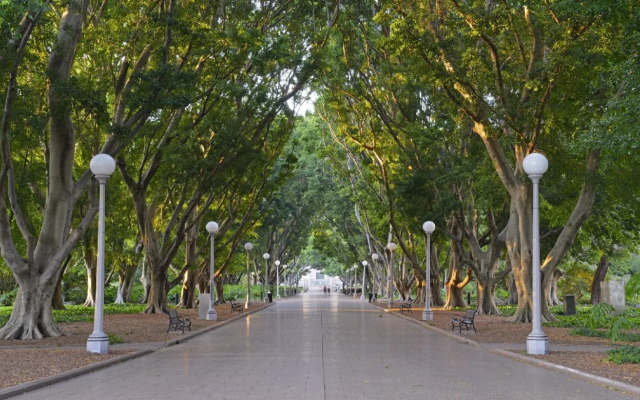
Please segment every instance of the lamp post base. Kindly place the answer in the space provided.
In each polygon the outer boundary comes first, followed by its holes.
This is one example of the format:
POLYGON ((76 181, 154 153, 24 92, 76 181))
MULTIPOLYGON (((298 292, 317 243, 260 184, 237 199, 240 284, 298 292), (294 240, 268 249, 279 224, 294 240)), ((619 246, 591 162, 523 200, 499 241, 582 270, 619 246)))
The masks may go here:
POLYGON ((214 310, 209 310, 205 316, 205 319, 208 320, 213 321, 217 321, 217 312, 214 310))
POLYGON ((249 309, 250 307, 250 302, 248 301, 246 301, 244 307, 245 309, 249 309))
POLYGON ((363 293, 360 297, 361 300, 364 300, 365 298, 364 294, 363 293))
POLYGON ((548 337, 543 332, 535 333, 533 332, 528 335, 527 340, 527 353, 533 355, 545 355, 549 353, 549 344, 548 337))
POLYGON ((278 294, 276 297, 277 300, 280 300, 281 298, 282 297, 278 294))
POLYGON ((87 351, 91 353, 104 354, 108 353, 109 344, 109 340, 106 334, 101 332, 99 333, 92 333, 89 337, 87 341, 87 351))
POLYGON ((422 315, 422 320, 424 321, 428 321, 433 320, 433 311, 431 310, 423 310, 422 315))

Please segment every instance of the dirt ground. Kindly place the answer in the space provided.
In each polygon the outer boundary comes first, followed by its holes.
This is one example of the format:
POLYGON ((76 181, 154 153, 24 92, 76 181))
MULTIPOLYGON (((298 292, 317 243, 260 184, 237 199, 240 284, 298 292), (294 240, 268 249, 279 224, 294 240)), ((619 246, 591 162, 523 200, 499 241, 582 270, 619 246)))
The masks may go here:
MULTIPOLYGON (((0 389, 10 387, 29 381, 57 374, 128 353, 153 343, 157 345, 182 337, 182 332, 165 333, 169 321, 165 314, 156 315, 138 314, 105 315, 104 329, 108 334, 117 336, 123 341, 124 345, 112 345, 108 355, 89 354, 85 349, 87 338, 93 330, 93 322, 73 323, 61 323, 60 326, 67 335, 61 337, 27 341, 15 340, 0 340, 0 389)), ((605 361, 606 353, 601 351, 603 346, 611 346, 609 340, 570 335, 570 329, 543 327, 552 345, 576 345, 593 346, 592 350, 552 352, 548 355, 537 357, 544 360, 640 387, 640 364, 628 364, 618 365, 605 361)), ((463 331, 462 336, 482 344, 499 343, 526 343, 526 338, 531 330, 531 324, 510 323, 506 317, 481 315, 476 317, 476 325, 478 333, 463 331)), ((230 305, 215 306, 219 317, 217 322, 198 319, 197 310, 179 310, 179 314, 191 319, 194 332, 229 319, 237 314, 230 315, 230 305)), ((428 323, 433 326, 451 332, 450 322, 453 315, 459 315, 461 312, 434 310, 434 320, 428 323)), ((419 305, 411 312, 402 315, 420 320, 421 316, 421 309, 419 305)), ((252 303, 252 309, 263 307, 264 303, 252 303)), ((378 306, 386 306, 382 302, 378 306)))

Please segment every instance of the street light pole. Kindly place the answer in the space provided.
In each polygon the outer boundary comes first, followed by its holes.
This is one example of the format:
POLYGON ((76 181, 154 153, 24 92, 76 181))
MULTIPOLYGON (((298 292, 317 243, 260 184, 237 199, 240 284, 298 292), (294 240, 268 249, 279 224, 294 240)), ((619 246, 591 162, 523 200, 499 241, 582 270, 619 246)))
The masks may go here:
POLYGON ((217 321, 217 313, 214 307, 214 274, 215 270, 214 265, 215 265, 214 252, 214 238, 219 229, 218 223, 211 221, 206 224, 206 229, 210 235, 210 243, 211 247, 210 252, 210 277, 209 308, 206 315, 205 320, 217 321))
POLYGON ((372 289, 373 297, 376 298, 375 278, 374 271, 376 267, 376 263, 379 257, 377 253, 373 253, 371 257, 372 257, 373 262, 372 273, 372 289))
POLYGON ((267 295, 266 291, 267 287, 267 276, 268 264, 268 260, 270 257, 269 253, 265 253, 264 252, 263 257, 265 261, 265 271, 263 283, 263 300, 266 304, 267 300, 267 295))
POLYGON ((548 350, 549 344, 547 336, 542 330, 541 317, 541 301, 540 260, 539 229, 539 200, 538 185, 540 180, 548 167, 548 161, 545 156, 539 153, 530 153, 523 161, 523 169, 527 173, 533 184, 532 243, 532 286, 533 292, 532 303, 532 330, 527 339, 527 354, 541 355, 548 354, 548 350))
POLYGON ((246 242, 248 243, 245 243, 244 247, 247 253, 247 268, 246 272, 247 276, 247 289, 246 296, 245 309, 248 309, 250 305, 251 288, 250 275, 250 251, 252 250, 253 246, 251 242, 246 242))
POLYGON ((366 273, 367 261, 365 260, 366 261, 362 261, 363 269, 362 289, 362 292, 360 297, 362 301, 363 300, 365 299, 365 293, 364 295, 365 289, 366 277, 366 273))
POLYGON ((390 261, 388 266, 387 277, 387 290, 389 297, 389 301, 388 305, 390 309, 391 308, 394 296, 393 267, 394 269, 394 252, 397 246, 394 242, 388 242, 387 247, 390 253, 390 261))
POLYGON ((435 224, 431 221, 426 221, 423 225, 423 229, 427 236, 427 239, 425 244, 426 248, 426 270, 425 293, 425 307, 422 314, 422 320, 426 321, 433 320, 433 313, 430 306, 431 298, 430 289, 430 265, 431 267, 430 258, 430 235, 434 232, 435 228, 435 224))
POLYGON ((355 264, 353 265, 354 277, 354 289, 353 298, 357 298, 357 282, 358 284, 357 275, 357 268, 358 268, 357 264, 355 264))
POLYGON ((108 337, 103 330, 104 304, 105 242, 105 192, 106 182, 114 171, 116 166, 114 159, 110 155, 104 154, 98 154, 91 159, 90 164, 90 169, 95 176, 99 183, 99 208, 98 239, 96 281, 96 291, 94 315, 94 332, 88 337, 87 344, 87 351, 93 353, 108 354, 109 341, 108 337))
POLYGON ((288 269, 288 265, 284 263, 283 268, 283 273, 285 274, 283 279, 285 287, 284 294, 286 299, 288 296, 288 289, 290 290, 289 280, 290 276, 289 277, 290 273, 288 269))
POLYGON ((279 271, 279 266, 281 262, 278 260, 276 260, 275 262, 276 268, 277 280, 276 284, 277 288, 276 300, 280 300, 280 290, 279 271))

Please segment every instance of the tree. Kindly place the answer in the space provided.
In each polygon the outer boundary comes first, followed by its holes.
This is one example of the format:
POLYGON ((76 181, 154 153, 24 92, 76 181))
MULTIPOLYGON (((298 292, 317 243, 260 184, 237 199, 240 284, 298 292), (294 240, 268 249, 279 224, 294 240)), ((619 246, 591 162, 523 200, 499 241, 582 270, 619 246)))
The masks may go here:
MULTIPOLYGON (((500 179, 510 197, 510 220, 506 235, 507 248, 518 289, 519 301, 514 320, 529 321, 531 316, 531 208, 531 188, 523 174, 522 161, 527 154, 542 146, 550 156, 567 152, 568 137, 576 136, 591 121, 599 120, 607 97, 616 92, 618 87, 609 85, 597 72, 618 62, 624 55, 617 39, 629 22, 627 5, 623 1, 612 8, 608 2, 592 2, 587 5, 577 2, 513 5, 494 2, 477 2, 465 3, 454 1, 448 4, 428 2, 418 3, 404 2, 396 9, 398 15, 382 10, 376 15, 376 20, 387 25, 393 24, 395 35, 402 38, 407 61, 422 65, 422 79, 441 88, 443 93, 472 121, 474 131, 482 141, 500 179), (612 40, 617 43, 612 46, 602 44, 612 40)), ((554 271, 573 241, 579 228, 591 212, 597 183, 590 178, 599 166, 602 151, 596 145, 581 153, 585 171, 578 179, 583 182, 572 211, 565 216, 566 222, 541 267, 543 287, 547 286, 554 271)), ((544 317, 553 318, 544 304, 544 317)))
POLYGON ((71 74, 78 43, 82 34, 89 1, 70 0, 60 19, 58 32, 48 59, 48 80, 47 99, 50 116, 48 122, 46 204, 39 234, 35 230, 34 221, 26 214, 17 192, 11 145, 11 137, 16 126, 11 124, 11 108, 14 102, 21 62, 28 45, 29 38, 40 18, 43 9, 27 10, 20 34, 14 38, 18 44, 13 55, 13 68, 9 74, 9 84, 0 134, 2 141, 2 167, 0 194, 0 245, 3 257, 10 267, 20 287, 10 320, 0 331, 0 337, 25 339, 40 338, 46 336, 59 336, 61 332, 53 320, 51 313, 52 300, 63 262, 89 225, 98 208, 95 203, 76 228, 70 231, 70 226, 74 205, 80 196, 89 177, 88 171, 75 183, 73 177, 75 154, 75 129, 71 119, 71 110, 66 90, 73 86, 71 74), (11 212, 25 244, 24 257, 12 235, 10 214, 11 212))

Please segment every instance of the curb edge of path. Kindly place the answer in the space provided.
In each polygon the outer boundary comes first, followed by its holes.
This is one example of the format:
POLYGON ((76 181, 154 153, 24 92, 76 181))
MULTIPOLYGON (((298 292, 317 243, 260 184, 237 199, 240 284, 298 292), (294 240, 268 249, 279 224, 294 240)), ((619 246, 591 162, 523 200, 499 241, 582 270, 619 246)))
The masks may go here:
POLYGON ((636 396, 640 396, 640 387, 634 386, 626 383, 592 374, 557 364, 502 349, 492 349, 487 347, 476 341, 451 333, 430 325, 424 321, 419 320, 389 311, 379 306, 372 304, 375 307, 387 313, 414 323, 457 341, 472 345, 486 350, 492 353, 507 357, 522 362, 571 375, 571 376, 610 388, 622 391, 636 396))
POLYGON ((166 342, 158 343, 158 347, 154 349, 139 350, 134 352, 78 368, 55 375, 24 383, 15 386, 0 390, 0 400, 9 398, 77 377, 83 375, 108 367, 112 365, 134 359, 180 343, 219 328, 239 319, 244 318, 254 313, 265 309, 275 304, 274 302, 260 308, 248 311, 198 331, 196 331, 176 339, 166 342))

